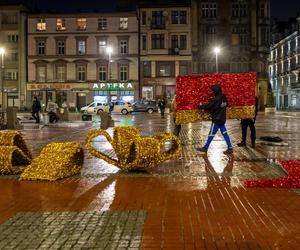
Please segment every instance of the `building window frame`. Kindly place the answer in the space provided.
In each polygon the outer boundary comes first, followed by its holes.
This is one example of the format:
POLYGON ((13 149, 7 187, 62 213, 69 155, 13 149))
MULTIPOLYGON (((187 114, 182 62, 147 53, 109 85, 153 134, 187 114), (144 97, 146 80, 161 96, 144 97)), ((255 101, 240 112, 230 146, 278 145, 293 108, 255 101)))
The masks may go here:
POLYGON ((102 65, 97 65, 97 74, 98 72, 97 76, 99 81, 104 82, 108 80, 108 65, 100 64, 102 65))
POLYGON ((46 63, 44 64, 36 64, 36 82, 41 83, 43 83, 47 81, 47 65, 46 63), (40 73, 39 69, 43 69, 42 68, 44 69, 44 76, 41 76, 40 73))
POLYGON ((129 65, 127 64, 120 64, 119 67, 119 81, 126 82, 124 81, 128 81, 129 77, 129 65))
POLYGON ((107 42, 107 37, 105 36, 100 36, 98 37, 97 38, 97 53, 101 55, 105 55, 106 54, 107 42))
POLYGON ((46 38, 44 37, 40 37, 42 38, 36 38, 36 55, 37 55, 41 56, 46 55, 46 47, 47 49, 46 38))
POLYGON ((98 30, 106 30, 108 25, 107 18, 105 17, 101 17, 99 18, 98 19, 98 30))
POLYGON ((128 25, 129 19, 128 17, 120 17, 119 20, 119 29, 122 30, 126 30, 128 29, 128 25))
POLYGON ((143 61, 142 63, 143 77, 151 77, 152 71, 151 65, 151 61, 143 61))
POLYGON ((185 10, 173 10, 171 13, 171 23, 174 24, 187 24, 187 11, 185 10))
POLYGON ((56 54, 59 55, 65 55, 66 53, 66 38, 63 38, 60 37, 56 38, 56 54))
POLYGON ((59 82, 65 82, 67 78, 66 73, 67 72, 66 69, 66 64, 61 64, 61 63, 59 64, 55 64, 55 80, 59 82))
POLYGON ((66 29, 66 22, 65 18, 56 18, 56 30, 59 31, 65 31, 66 29))
POLYGON ((142 11, 141 18, 141 25, 143 25, 143 26, 147 25, 147 12, 146 11, 142 11))
POLYGON ((8 38, 8 42, 10 42, 14 43, 18 42, 18 34, 10 34, 6 37, 8 38))
POLYGON ((79 82, 85 82, 87 79, 87 64, 85 63, 80 63, 76 64, 76 80, 79 82))
POLYGON ((77 18, 77 30, 84 31, 87 29, 87 18, 77 18))
POLYGON ((151 48, 154 49, 165 49, 165 34, 161 33, 159 34, 151 34, 151 48))
POLYGON ((37 31, 46 31, 47 26, 46 23, 46 19, 42 18, 38 18, 40 19, 37 19, 36 28, 37 31))
POLYGON ((201 10, 202 18, 216 18, 218 14, 218 6, 216 2, 203 2, 201 5, 201 10))
POLYGON ((76 37, 76 54, 79 55, 87 55, 87 37, 76 37))
POLYGON ((157 77, 175 77, 175 62, 169 61, 157 61, 156 64, 156 73, 157 77), (167 66, 171 67, 169 69, 169 73, 162 73, 163 69, 164 71, 163 67, 165 67, 167 66))
POLYGON ((118 37, 119 49, 119 53, 122 55, 127 55, 129 52, 129 37, 127 36, 123 37, 122 35, 122 37, 118 37))

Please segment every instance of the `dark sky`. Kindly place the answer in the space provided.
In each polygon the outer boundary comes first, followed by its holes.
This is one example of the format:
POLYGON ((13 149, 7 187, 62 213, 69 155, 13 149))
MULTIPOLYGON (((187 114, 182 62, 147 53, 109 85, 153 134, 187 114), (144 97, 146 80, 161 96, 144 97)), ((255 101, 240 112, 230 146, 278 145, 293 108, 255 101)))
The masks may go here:
POLYGON ((289 18, 296 17, 297 15, 300 11, 300 0, 271 0, 271 6, 272 14, 272 18, 276 18, 279 20, 288 20, 289 18))
MULTIPOLYGON (((54 11, 58 11, 62 12, 65 11, 69 12, 86 11, 95 11, 100 9, 103 11, 107 11, 109 12, 116 8, 116 2, 119 1, 124 3, 128 6, 131 5, 131 9, 134 9, 135 5, 131 3, 137 0, 134 0, 0 0, 0 3, 7 2, 5 3, 24 2, 31 3, 29 4, 33 5, 35 1, 37 2, 37 6, 41 9, 46 10, 48 9, 54 11)), ((272 18, 276 18, 280 20, 286 20, 293 17, 296 17, 300 10, 300 0, 271 0, 271 4, 272 18)))

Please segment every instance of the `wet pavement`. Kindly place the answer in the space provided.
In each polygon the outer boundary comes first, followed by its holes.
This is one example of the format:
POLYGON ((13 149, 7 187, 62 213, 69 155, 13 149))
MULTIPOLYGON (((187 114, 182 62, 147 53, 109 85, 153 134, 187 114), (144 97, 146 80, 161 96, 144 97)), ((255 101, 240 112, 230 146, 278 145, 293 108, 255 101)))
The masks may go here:
MULTIPOLYGON (((80 175, 53 182, 18 181, 18 176, 0 176, 0 249, 297 249, 300 242, 300 201, 299 190, 259 188, 245 188, 243 184, 244 179, 273 178, 286 175, 278 164, 278 160, 299 159, 300 133, 300 116, 286 114, 272 115, 259 114, 256 126, 258 136, 281 136, 289 146, 270 146, 258 144, 255 149, 234 147, 234 156, 223 155, 226 145, 219 133, 215 138, 207 155, 198 152, 196 148, 204 144, 210 126, 209 122, 183 126, 180 138, 184 144, 182 155, 179 159, 164 163, 149 173, 143 172, 126 173, 113 166, 91 156, 86 152, 85 163, 80 175)), ((36 156, 44 145, 53 141, 78 141, 84 144, 85 136, 92 127, 99 127, 99 120, 95 119, 91 122, 61 123, 42 128, 34 124, 25 124, 23 135, 36 156)), ((172 130, 171 116, 161 119, 158 114, 136 114, 127 116, 113 115, 116 125, 136 125, 145 137, 172 130)), ((238 121, 228 121, 227 128, 234 146, 239 142, 241 132, 238 121)), ((95 144, 109 155, 114 155, 109 145, 100 137, 95 144)), ((107 129, 111 134, 113 129, 107 129)))

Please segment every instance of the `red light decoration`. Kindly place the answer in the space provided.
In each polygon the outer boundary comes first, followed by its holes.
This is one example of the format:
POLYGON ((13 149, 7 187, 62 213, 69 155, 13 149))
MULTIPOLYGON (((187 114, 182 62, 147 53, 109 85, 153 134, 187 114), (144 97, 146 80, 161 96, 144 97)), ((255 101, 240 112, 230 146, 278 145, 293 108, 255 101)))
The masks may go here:
POLYGON ((246 180, 244 183, 246 187, 255 188, 255 187, 270 188, 300 188, 300 165, 299 161, 295 160, 290 160, 286 161, 280 161, 280 163, 284 169, 285 169, 288 174, 288 176, 286 176, 274 179, 253 180, 246 180))

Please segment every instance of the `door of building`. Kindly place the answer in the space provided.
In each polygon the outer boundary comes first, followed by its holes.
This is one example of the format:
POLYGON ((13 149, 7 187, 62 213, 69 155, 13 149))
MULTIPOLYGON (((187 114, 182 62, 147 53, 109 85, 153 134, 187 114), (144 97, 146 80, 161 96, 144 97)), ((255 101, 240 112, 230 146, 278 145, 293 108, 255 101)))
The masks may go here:
POLYGON ((86 106, 87 102, 86 104, 86 93, 77 93, 77 108, 79 111, 82 107, 86 106))

